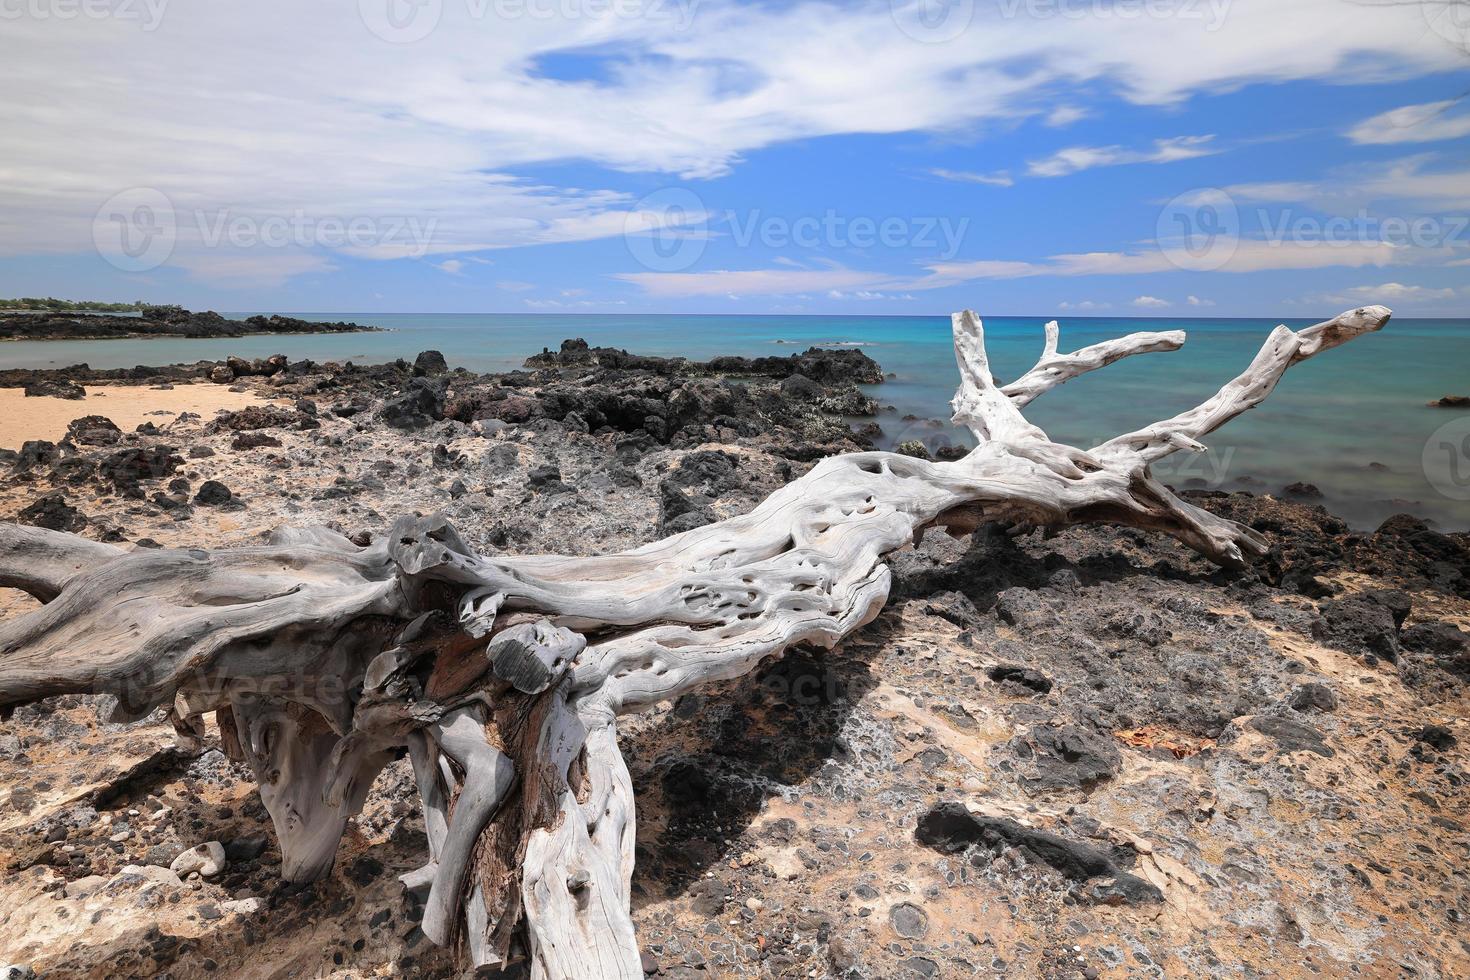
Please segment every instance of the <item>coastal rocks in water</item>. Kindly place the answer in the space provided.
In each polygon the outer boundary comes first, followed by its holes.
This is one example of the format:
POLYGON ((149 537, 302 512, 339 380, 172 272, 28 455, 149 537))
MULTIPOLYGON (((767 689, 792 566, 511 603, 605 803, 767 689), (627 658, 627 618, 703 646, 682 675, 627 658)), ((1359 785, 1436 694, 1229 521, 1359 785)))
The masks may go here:
POLYGON ((894 451, 899 454, 925 460, 931 460, 932 457, 926 445, 920 440, 915 439, 903 441, 894 447, 894 451))
POLYGON ((73 420, 68 424, 67 437, 70 441, 78 445, 95 446, 115 445, 121 440, 122 434, 118 426, 106 417, 98 415, 89 415, 73 420))
POLYGON ((40 498, 21 510, 16 519, 21 523, 52 530, 74 532, 79 530, 87 524, 86 517, 76 508, 68 504, 61 493, 51 493, 40 498))
POLYGON ((1320 500, 1324 496, 1321 490, 1313 484, 1302 482, 1295 482, 1284 486, 1281 492, 1284 497, 1299 500, 1320 500))
POLYGON ((1470 396, 1462 395, 1446 395, 1438 399, 1427 402, 1428 407, 1449 408, 1470 408, 1470 396))
POLYGON ((0 339, 58 340, 63 339, 103 339, 144 336, 169 336, 204 338, 235 337, 266 333, 327 333, 373 331, 377 329, 350 323, 320 323, 279 316, 252 316, 243 321, 229 320, 212 311, 192 312, 177 306, 146 306, 139 316, 122 316, 52 312, 17 314, 0 317, 0 339))
POLYGON ((584 339, 566 339, 556 353, 548 349, 527 359, 524 366, 532 369, 593 367, 623 370, 643 370, 666 375, 686 370, 719 375, 758 376, 780 379, 800 374, 821 384, 878 384, 883 380, 880 366, 860 350, 812 347, 805 352, 784 357, 770 356, 751 358, 739 356, 720 356, 705 362, 689 362, 682 358, 665 358, 634 355, 620 349, 590 347, 584 339))
POLYGON ((209 841, 183 852, 171 862, 170 869, 182 879, 195 872, 206 878, 213 877, 221 873, 226 868, 227 860, 224 846, 216 841, 209 841))
POLYGON ((750 374, 781 378, 797 373, 823 384, 853 383, 858 384, 877 384, 883 381, 881 367, 861 350, 855 348, 841 349, 811 347, 805 352, 784 357, 767 356, 754 358, 728 356, 714 358, 704 364, 710 371, 723 374, 750 374))
MULTIPOLYGON (((85 389, 71 381, 59 379, 44 379, 24 386, 24 397, 53 397, 71 400, 80 400, 86 397, 85 389)), ((0 318, 1 323, 6 318, 0 318)))

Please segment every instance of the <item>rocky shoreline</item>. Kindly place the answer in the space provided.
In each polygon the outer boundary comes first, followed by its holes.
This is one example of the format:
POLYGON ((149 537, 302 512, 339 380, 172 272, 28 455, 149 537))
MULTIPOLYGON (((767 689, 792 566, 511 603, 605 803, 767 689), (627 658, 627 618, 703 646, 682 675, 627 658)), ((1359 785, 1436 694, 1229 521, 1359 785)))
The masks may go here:
MULTIPOLYGON (((640 804, 633 906, 647 973, 663 977, 837 977, 1456 976, 1469 974, 1465 738, 1470 656, 1470 534, 1444 534, 1405 514, 1358 533, 1317 505, 1245 493, 1184 491, 1194 504, 1251 525, 1274 542, 1268 559, 1242 574, 1218 570, 1169 540, 1127 529, 1075 528, 1056 534, 990 525, 959 541, 937 531, 891 559, 892 599, 877 621, 835 651, 799 649, 753 673, 627 721, 621 736, 640 804)), ((0 451, 0 516, 137 547, 247 545, 278 524, 328 524, 365 543, 398 514, 443 510, 479 551, 587 554, 625 548, 746 511, 824 456, 871 447, 876 402, 855 386, 882 380, 881 367, 857 349, 699 363, 566 342, 501 375, 452 370, 435 351, 381 366, 236 359, 169 368, 0 372, 0 386, 229 384, 258 401, 211 418, 165 415, 125 433, 95 405, 80 407, 66 437, 0 451)), ((421 864, 424 839, 406 760, 388 768, 349 834, 331 879, 303 889, 280 884, 278 850, 250 779, 212 744, 180 748, 160 718, 125 727, 99 722, 92 698, 62 698, 17 711, 0 734, 0 962, 26 963, 43 976, 458 976, 449 953, 425 941, 395 875, 421 864)), ((13 616, 31 601, 5 589, 0 612, 13 616)))
POLYGON ((378 332, 379 328, 343 322, 315 322, 277 315, 248 317, 244 320, 230 320, 212 311, 192 312, 177 306, 144 306, 137 317, 64 311, 5 313, 0 316, 0 340, 89 340, 151 337, 230 338, 264 334, 292 334, 378 332))

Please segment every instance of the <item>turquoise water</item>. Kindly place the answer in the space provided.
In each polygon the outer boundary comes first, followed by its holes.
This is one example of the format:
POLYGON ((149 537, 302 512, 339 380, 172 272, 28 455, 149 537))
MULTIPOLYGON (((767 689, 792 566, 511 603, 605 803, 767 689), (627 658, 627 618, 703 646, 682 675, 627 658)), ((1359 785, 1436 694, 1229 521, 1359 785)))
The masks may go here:
MULTIPOLYGON (((441 350, 452 365, 483 371, 517 368, 526 356, 571 336, 640 353, 704 358, 718 354, 780 354, 815 344, 859 344, 894 377, 871 392, 893 410, 879 417, 889 443, 913 437, 964 442, 967 436, 952 428, 900 420, 906 414, 946 420, 956 378, 947 317, 557 315, 393 315, 319 311, 287 314, 321 320, 351 320, 392 330, 381 334, 278 336, 217 340, 171 339, 0 343, 0 367, 55 367, 84 362, 99 368, 285 353, 293 359, 383 361, 431 348, 441 350)), ((1177 454, 1155 467, 1173 485, 1278 491, 1287 482, 1306 481, 1322 488, 1328 506, 1356 526, 1371 527, 1393 512, 1411 511, 1452 529, 1470 528, 1470 503, 1439 493, 1424 470, 1425 446, 1442 426, 1457 420, 1470 427, 1470 410, 1430 409, 1424 403, 1446 394, 1470 394, 1470 319, 1395 319, 1385 329, 1291 369, 1268 402, 1212 435, 1208 455, 1177 454)), ((1277 320, 1260 319, 1115 318, 1062 318, 1063 351, 1136 330, 1186 329, 1190 338, 1181 351, 1132 357, 1049 393, 1028 408, 1027 416, 1062 441, 1086 447, 1193 406, 1246 367, 1277 320)), ((1043 317, 991 317, 984 319, 993 368, 1002 380, 1015 377, 1033 363, 1041 348, 1043 317)), ((1313 321, 1285 320, 1293 328, 1313 321)))

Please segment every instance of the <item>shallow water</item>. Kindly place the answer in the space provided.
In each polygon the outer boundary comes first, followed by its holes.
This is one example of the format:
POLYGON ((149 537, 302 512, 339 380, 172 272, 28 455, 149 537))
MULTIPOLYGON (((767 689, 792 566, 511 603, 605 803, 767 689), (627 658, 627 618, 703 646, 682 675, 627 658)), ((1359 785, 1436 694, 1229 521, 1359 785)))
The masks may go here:
MULTIPOLYGON (((1470 529, 1470 409, 1429 409, 1424 403, 1446 394, 1470 394, 1470 319, 1395 319, 1383 330, 1293 368, 1265 404, 1211 436, 1206 455, 1179 453, 1154 468, 1173 485, 1276 492, 1287 483, 1302 481, 1321 487, 1328 507, 1358 527, 1371 527, 1392 513, 1410 511, 1451 529, 1470 529)), ((424 315, 317 312, 286 314, 320 320, 351 320, 392 330, 381 334, 270 336, 220 340, 162 339, 0 343, 0 367, 127 366, 285 353, 293 359, 383 361, 433 348, 443 352, 451 365, 482 371, 517 368, 526 356, 571 336, 640 353, 706 358, 718 354, 782 354, 814 344, 858 344, 894 376, 872 392, 890 411, 880 418, 888 445, 909 437, 966 442, 966 434, 921 420, 946 419, 956 378, 947 317, 550 315, 424 315)), ((1027 416, 1061 441, 1086 446, 1192 407, 1246 367, 1277 320, 1259 319, 1080 318, 1061 319, 1063 351, 1136 330, 1186 329, 1190 338, 1181 351, 1130 358, 1045 395, 1027 409, 1027 416)), ((1013 378, 1031 365, 1041 350, 1043 317, 988 317, 984 320, 993 369, 1001 379, 1013 378)), ((1299 328, 1313 321, 1293 318, 1286 325, 1299 328)))

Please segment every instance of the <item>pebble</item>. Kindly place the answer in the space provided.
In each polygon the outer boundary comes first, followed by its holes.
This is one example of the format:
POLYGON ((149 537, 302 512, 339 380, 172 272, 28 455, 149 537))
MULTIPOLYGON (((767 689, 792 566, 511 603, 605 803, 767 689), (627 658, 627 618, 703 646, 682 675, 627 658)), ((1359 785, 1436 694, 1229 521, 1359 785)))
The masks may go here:
POLYGON ((173 860, 169 868, 182 877, 196 872, 205 877, 212 877, 222 872, 227 864, 223 845, 217 841, 210 841, 185 851, 173 860))

